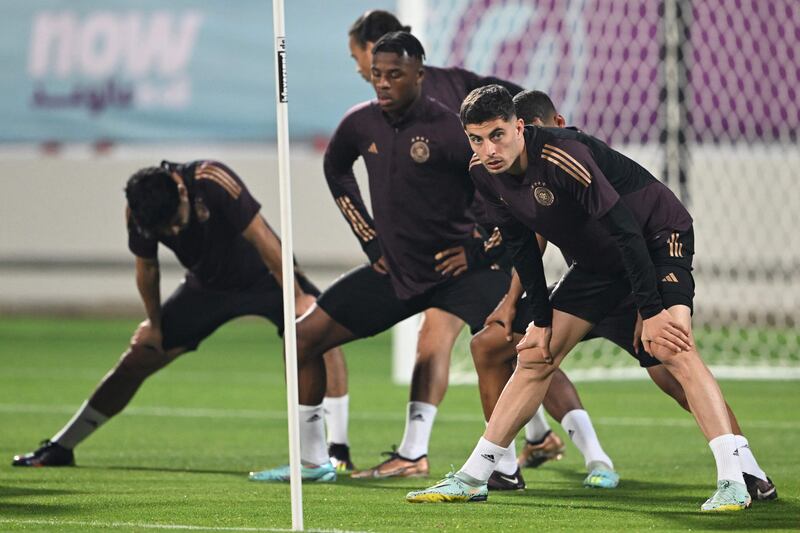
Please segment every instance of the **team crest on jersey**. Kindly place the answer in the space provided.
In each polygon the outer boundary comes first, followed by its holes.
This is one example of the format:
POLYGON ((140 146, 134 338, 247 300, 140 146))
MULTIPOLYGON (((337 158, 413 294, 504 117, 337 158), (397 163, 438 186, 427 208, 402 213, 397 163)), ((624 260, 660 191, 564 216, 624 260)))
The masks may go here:
POLYGON ((554 195, 551 190, 546 187, 543 183, 535 183, 532 188, 532 192, 533 196, 537 202, 541 205, 546 207, 550 206, 554 203, 555 199, 554 195))
POLYGON ((411 143, 412 141, 410 152, 411 158, 418 164, 424 163, 430 158, 430 150, 428 145, 429 139, 419 136, 411 138, 411 143))

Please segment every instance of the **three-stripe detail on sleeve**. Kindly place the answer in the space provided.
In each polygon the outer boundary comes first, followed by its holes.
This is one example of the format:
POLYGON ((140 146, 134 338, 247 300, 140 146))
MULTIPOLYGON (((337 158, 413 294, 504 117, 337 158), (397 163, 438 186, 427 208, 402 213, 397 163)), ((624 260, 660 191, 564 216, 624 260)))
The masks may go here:
POLYGON ((582 186, 587 187, 591 184, 592 178, 588 170, 564 150, 549 144, 545 144, 541 153, 541 158, 554 164, 578 181, 582 186))
POLYGON ((368 242, 375 238, 376 232, 366 222, 361 213, 357 210, 349 197, 345 196, 340 196, 334 200, 342 212, 359 238, 364 242, 368 242))
POLYGON ((212 164, 204 163, 198 169, 194 177, 198 180, 209 180, 214 182, 222 188, 235 199, 238 199, 242 192, 242 188, 239 184, 228 172, 221 168, 212 164))
POLYGON ((669 249, 669 257, 683 257, 683 243, 679 242, 680 236, 678 232, 673 232, 667 242, 669 249))

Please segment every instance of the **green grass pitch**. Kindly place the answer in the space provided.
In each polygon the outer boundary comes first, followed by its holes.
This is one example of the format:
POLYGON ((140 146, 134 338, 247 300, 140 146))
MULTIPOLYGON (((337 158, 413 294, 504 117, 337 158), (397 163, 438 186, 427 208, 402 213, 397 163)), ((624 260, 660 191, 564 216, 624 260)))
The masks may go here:
MULTIPOLYGON (((0 530, 101 531, 193 530, 230 531, 278 531, 290 528, 289 486, 248 483, 246 471, 287 462, 284 381, 279 342, 272 326, 256 319, 228 324, 202 346, 146 382, 129 408, 77 449, 77 469, 15 469, 9 466, 12 454, 29 450, 60 428, 121 353, 137 321, 133 320, 1 319, 0 326, 0 530)), ((722 387, 740 419, 756 456, 775 482, 781 495, 777 502, 758 503, 746 512, 706 516, 697 511, 716 483, 713 457, 690 417, 647 381, 578 384, 579 390, 606 450, 614 460, 623 480, 616 491, 582 489, 583 467, 578 451, 569 444, 564 460, 524 472, 529 488, 522 493, 491 495, 487 504, 413 505, 403 502, 406 491, 427 485, 463 463, 483 429, 475 386, 452 387, 440 409, 431 444, 432 479, 360 481, 344 478, 332 485, 304 485, 305 524, 308 529, 393 532, 410 531, 649 530, 788 530, 800 528, 800 418, 800 385, 796 382, 722 382, 722 387)), ((346 346, 351 378, 351 442, 356 466, 367 467, 381 460, 378 453, 401 440, 407 388, 389 384, 389 336, 381 336, 346 346)))

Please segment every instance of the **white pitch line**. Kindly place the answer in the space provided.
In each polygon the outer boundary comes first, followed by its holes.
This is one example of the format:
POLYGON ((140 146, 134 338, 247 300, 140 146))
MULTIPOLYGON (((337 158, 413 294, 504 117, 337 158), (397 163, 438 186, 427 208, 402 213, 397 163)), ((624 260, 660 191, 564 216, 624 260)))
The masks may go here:
MULTIPOLYGON (((129 407, 122 413, 129 416, 143 416, 173 418, 244 419, 257 420, 286 420, 286 412, 282 411, 243 409, 189 408, 155 406, 151 407, 129 407)), ((696 423, 688 414, 683 418, 619 417, 593 417, 593 422, 598 425, 633 427, 682 427, 691 428, 696 427, 696 423)), ((19 414, 73 414, 77 406, 52 405, 0 404, 0 413, 19 414)), ((375 422, 398 421, 406 420, 403 412, 368 412, 355 410, 350 415, 350 419, 375 422)), ((780 430, 800 430, 800 421, 778 421, 751 420, 744 422, 745 428, 780 430)), ((442 414, 437 416, 437 422, 454 423, 478 423, 483 421, 482 416, 463 414, 442 414)))
MULTIPOLYGON (((291 532, 291 529, 282 528, 236 527, 206 526, 182 524, 161 524, 130 522, 110 522, 94 521, 27 519, 0 519, 0 524, 23 525, 38 525, 62 527, 67 526, 89 527, 107 529, 126 528, 145 529, 168 530, 209 531, 238 532, 291 532)), ((320 533, 358 533, 360 532, 334 529, 311 529, 305 531, 320 533)))

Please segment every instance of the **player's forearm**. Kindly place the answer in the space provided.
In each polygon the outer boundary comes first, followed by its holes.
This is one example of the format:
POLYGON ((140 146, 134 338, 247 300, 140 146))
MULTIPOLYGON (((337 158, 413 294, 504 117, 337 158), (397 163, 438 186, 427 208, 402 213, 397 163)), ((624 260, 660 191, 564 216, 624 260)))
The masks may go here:
POLYGON ((145 259, 137 257, 136 264, 136 278, 137 288, 145 308, 146 314, 153 327, 160 328, 161 322, 160 283, 160 269, 157 259, 145 259))
MULTIPOLYGON (((283 287, 282 255, 282 248, 280 240, 267 224, 261 216, 257 215, 243 232, 243 236, 255 247, 265 265, 280 286, 283 287)), ((297 279, 295 277, 294 286, 295 295, 297 296, 303 293, 301 288, 297 279)))
POLYGON ((619 200, 600 220, 615 240, 621 252, 624 265, 631 282, 632 290, 641 314, 644 320, 656 315, 664 309, 662 301, 657 288, 657 280, 655 270, 640 229, 626 207, 619 200))
POLYGON ((532 232, 526 230, 520 231, 506 231, 502 228, 503 236, 512 252, 513 264, 521 285, 527 294, 527 300, 533 311, 533 322, 540 327, 550 326, 552 320, 552 309, 549 302, 546 281, 539 243, 532 232))

